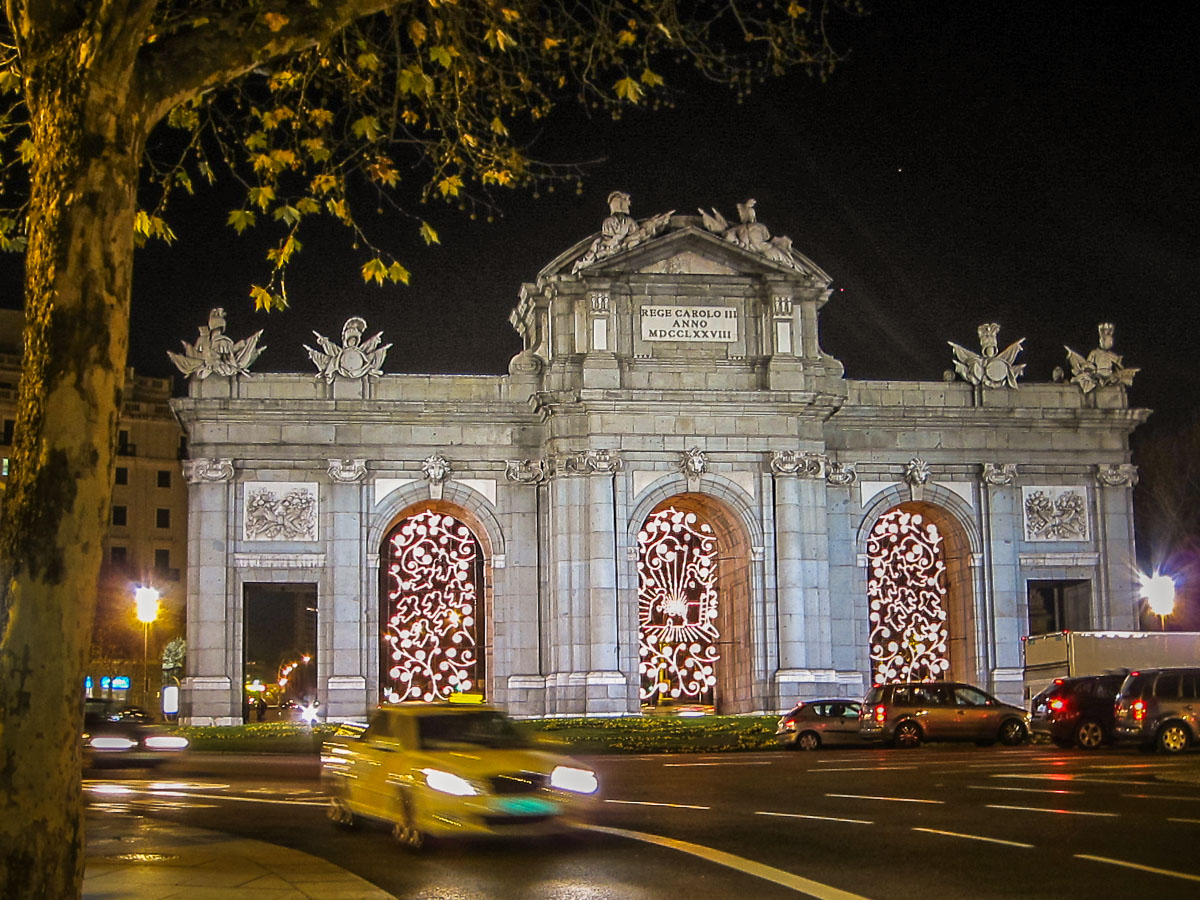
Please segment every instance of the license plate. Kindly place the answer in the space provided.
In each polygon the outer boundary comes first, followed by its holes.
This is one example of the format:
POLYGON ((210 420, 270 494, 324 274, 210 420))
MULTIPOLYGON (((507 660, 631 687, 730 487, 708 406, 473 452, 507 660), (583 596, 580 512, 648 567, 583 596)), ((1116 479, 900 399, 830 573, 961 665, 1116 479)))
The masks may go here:
POLYGON ((516 816, 527 815, 544 815, 558 813, 558 805, 552 801, 539 798, 527 797, 518 797, 516 798, 505 798, 496 800, 496 809, 501 812, 516 816))

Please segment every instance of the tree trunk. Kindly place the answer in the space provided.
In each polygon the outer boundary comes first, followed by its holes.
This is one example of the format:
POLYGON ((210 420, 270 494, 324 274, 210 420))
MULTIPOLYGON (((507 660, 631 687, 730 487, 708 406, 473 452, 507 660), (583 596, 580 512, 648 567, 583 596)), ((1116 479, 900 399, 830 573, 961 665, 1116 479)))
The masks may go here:
POLYGON ((125 375, 137 181, 145 128, 138 109, 127 97, 132 51, 80 28, 44 40, 31 28, 24 34, 23 63, 34 153, 31 169, 31 205, 25 279, 25 349, 13 459, 0 533, 0 897, 80 897, 84 865, 81 789, 81 748, 83 679, 110 503, 114 448, 125 375))

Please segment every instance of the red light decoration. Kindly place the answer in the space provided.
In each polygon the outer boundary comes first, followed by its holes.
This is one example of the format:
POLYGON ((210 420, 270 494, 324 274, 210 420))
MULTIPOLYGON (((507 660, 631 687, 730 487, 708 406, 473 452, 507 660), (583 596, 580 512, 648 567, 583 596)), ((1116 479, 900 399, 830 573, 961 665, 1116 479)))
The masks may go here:
POLYGON ((479 543, 469 528, 451 516, 428 510, 404 519, 389 537, 385 574, 382 695, 387 703, 405 700, 438 701, 458 692, 482 691, 482 666, 477 654, 477 623, 479 543))
POLYGON ((868 582, 871 630, 869 640, 873 680, 878 683, 937 680, 946 677, 949 670, 946 601, 946 568, 942 551, 942 538, 935 524, 926 522, 921 515, 897 508, 883 515, 873 528, 867 543, 870 571, 868 582))
POLYGON ((638 536, 640 695, 643 706, 654 706, 665 700, 682 700, 699 705, 715 704, 716 669, 720 655, 716 646, 718 639, 717 541, 711 527, 694 513, 668 508, 650 515, 638 536))

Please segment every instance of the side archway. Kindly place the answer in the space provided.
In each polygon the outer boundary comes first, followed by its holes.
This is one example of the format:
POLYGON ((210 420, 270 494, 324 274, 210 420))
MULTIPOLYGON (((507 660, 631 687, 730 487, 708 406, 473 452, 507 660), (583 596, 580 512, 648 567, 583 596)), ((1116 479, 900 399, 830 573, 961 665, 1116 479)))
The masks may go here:
POLYGON ((491 551, 485 528, 468 510, 444 500, 416 502, 398 513, 380 545, 379 584, 380 695, 383 702, 442 700, 457 692, 487 696, 490 665, 492 596, 490 572, 491 551))
POLYGON ((971 566, 971 536, 959 518, 937 502, 893 499, 893 503, 879 502, 864 521, 861 539, 868 566, 866 588, 869 611, 868 655, 871 683, 948 679, 977 682, 980 674, 975 595, 971 566))

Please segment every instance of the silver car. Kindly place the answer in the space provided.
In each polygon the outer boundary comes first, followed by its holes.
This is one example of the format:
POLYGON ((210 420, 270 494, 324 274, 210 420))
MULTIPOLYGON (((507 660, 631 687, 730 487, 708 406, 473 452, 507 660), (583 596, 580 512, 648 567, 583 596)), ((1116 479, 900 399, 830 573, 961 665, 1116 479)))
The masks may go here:
POLYGON ((826 745, 863 744, 864 740, 859 733, 858 723, 861 705, 859 701, 843 698, 804 701, 780 718, 777 727, 776 739, 787 749, 814 750, 826 745))

